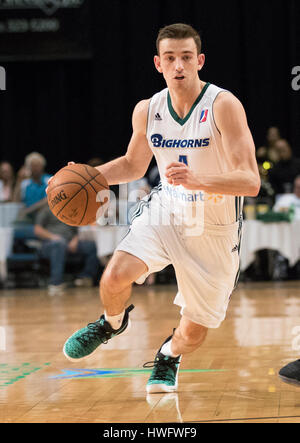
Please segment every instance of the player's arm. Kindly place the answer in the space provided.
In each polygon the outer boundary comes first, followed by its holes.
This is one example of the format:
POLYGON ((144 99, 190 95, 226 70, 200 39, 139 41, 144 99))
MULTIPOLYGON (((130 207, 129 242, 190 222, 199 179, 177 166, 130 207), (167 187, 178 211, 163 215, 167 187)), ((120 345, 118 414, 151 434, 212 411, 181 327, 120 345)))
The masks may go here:
POLYGON ((254 142, 248 125, 246 115, 243 107, 239 100, 231 94, 226 93, 219 95, 215 103, 214 110, 216 124, 222 136, 222 142, 227 159, 231 165, 231 171, 227 173, 215 175, 200 175, 191 170, 184 165, 176 164, 170 165, 167 169, 166 176, 170 184, 178 185, 182 185, 188 189, 197 189, 212 193, 219 193, 224 195, 245 196, 257 196, 259 192, 261 183, 256 158, 254 142))
POLYGON ((153 154, 149 146, 146 135, 147 127, 148 110, 150 100, 144 100, 139 102, 135 108, 132 119, 133 133, 127 151, 125 155, 101 166, 97 167, 97 168, 105 177, 109 185, 113 185, 132 182, 143 177, 146 173, 152 158, 153 154))
MULTIPOLYGON (((149 146, 146 135, 147 127, 148 111, 150 100, 143 100, 136 105, 132 119, 133 132, 127 151, 125 155, 103 165, 96 167, 103 175, 106 179, 109 186, 118 184, 127 183, 143 178, 146 173, 152 158, 153 154, 149 146)), ((68 162, 69 166, 75 162, 68 162)), ((50 178, 48 185, 50 184, 51 180, 50 178)), ((49 185, 46 191, 48 193, 49 185)))

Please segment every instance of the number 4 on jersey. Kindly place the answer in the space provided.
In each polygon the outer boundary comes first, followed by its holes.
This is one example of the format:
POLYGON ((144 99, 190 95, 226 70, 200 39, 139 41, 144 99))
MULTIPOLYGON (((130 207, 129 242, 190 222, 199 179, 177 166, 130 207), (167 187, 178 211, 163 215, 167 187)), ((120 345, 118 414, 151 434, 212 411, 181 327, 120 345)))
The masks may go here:
POLYGON ((184 163, 187 167, 188 165, 188 157, 186 156, 179 156, 179 162, 182 163, 184 163))

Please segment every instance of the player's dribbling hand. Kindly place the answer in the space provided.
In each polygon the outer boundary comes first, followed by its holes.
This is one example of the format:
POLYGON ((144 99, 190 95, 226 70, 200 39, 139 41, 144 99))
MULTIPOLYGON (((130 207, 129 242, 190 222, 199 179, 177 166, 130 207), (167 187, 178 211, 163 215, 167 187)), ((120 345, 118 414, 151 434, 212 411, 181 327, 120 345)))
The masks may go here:
POLYGON ((166 169, 166 173, 165 175, 169 184, 174 186, 178 186, 182 185, 185 188, 189 190, 194 190, 200 187, 199 177, 187 166, 183 163, 177 163, 173 163, 169 165, 166 169))
MULTIPOLYGON (((48 185, 46 189, 46 194, 48 194, 48 189, 51 182, 53 178, 53 175, 48 181, 48 185)), ((68 162, 68 166, 73 165, 76 163, 74 162, 68 162)))

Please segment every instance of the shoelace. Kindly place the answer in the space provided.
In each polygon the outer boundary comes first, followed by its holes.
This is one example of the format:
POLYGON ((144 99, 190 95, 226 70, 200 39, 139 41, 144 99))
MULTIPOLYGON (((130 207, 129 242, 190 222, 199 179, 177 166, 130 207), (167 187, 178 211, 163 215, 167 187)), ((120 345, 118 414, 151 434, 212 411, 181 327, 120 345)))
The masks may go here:
POLYGON ((144 368, 155 368, 155 372, 151 378, 159 378, 163 380, 169 381, 173 382, 174 373, 173 376, 167 372, 170 368, 175 374, 177 370, 177 368, 174 359, 170 360, 172 359, 165 360, 162 358, 160 358, 152 362, 148 362, 143 365, 144 368))
MULTIPOLYGON (((99 338, 101 339, 102 344, 107 344, 110 337, 110 334, 114 331, 110 330, 107 330, 105 326, 105 321, 103 317, 93 323, 89 323, 87 326, 88 331, 87 331, 80 336, 82 337, 77 337, 77 339, 80 343, 84 345, 89 344, 90 339, 99 338)), ((130 305, 125 311, 125 316, 123 322, 123 324, 125 320, 128 321, 128 314, 134 309, 134 305, 130 305)))
POLYGON ((105 338, 103 338, 111 334, 111 331, 107 331, 104 325, 104 324, 103 320, 99 320, 93 323, 90 323, 87 325, 88 331, 82 334, 81 337, 78 337, 77 340, 84 345, 88 344, 90 340, 96 338, 100 338, 103 344, 107 344, 108 342, 109 337, 105 338))

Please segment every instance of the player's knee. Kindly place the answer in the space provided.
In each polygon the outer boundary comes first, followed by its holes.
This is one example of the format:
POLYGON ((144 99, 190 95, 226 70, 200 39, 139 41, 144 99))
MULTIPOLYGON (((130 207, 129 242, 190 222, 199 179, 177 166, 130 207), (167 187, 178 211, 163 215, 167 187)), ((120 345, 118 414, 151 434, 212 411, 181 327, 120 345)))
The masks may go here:
POLYGON ((128 282, 128 278, 126 272, 123 271, 120 267, 114 266, 106 269, 104 273, 100 282, 100 287, 111 293, 118 293, 125 289, 125 288, 129 286, 130 282, 128 282))

